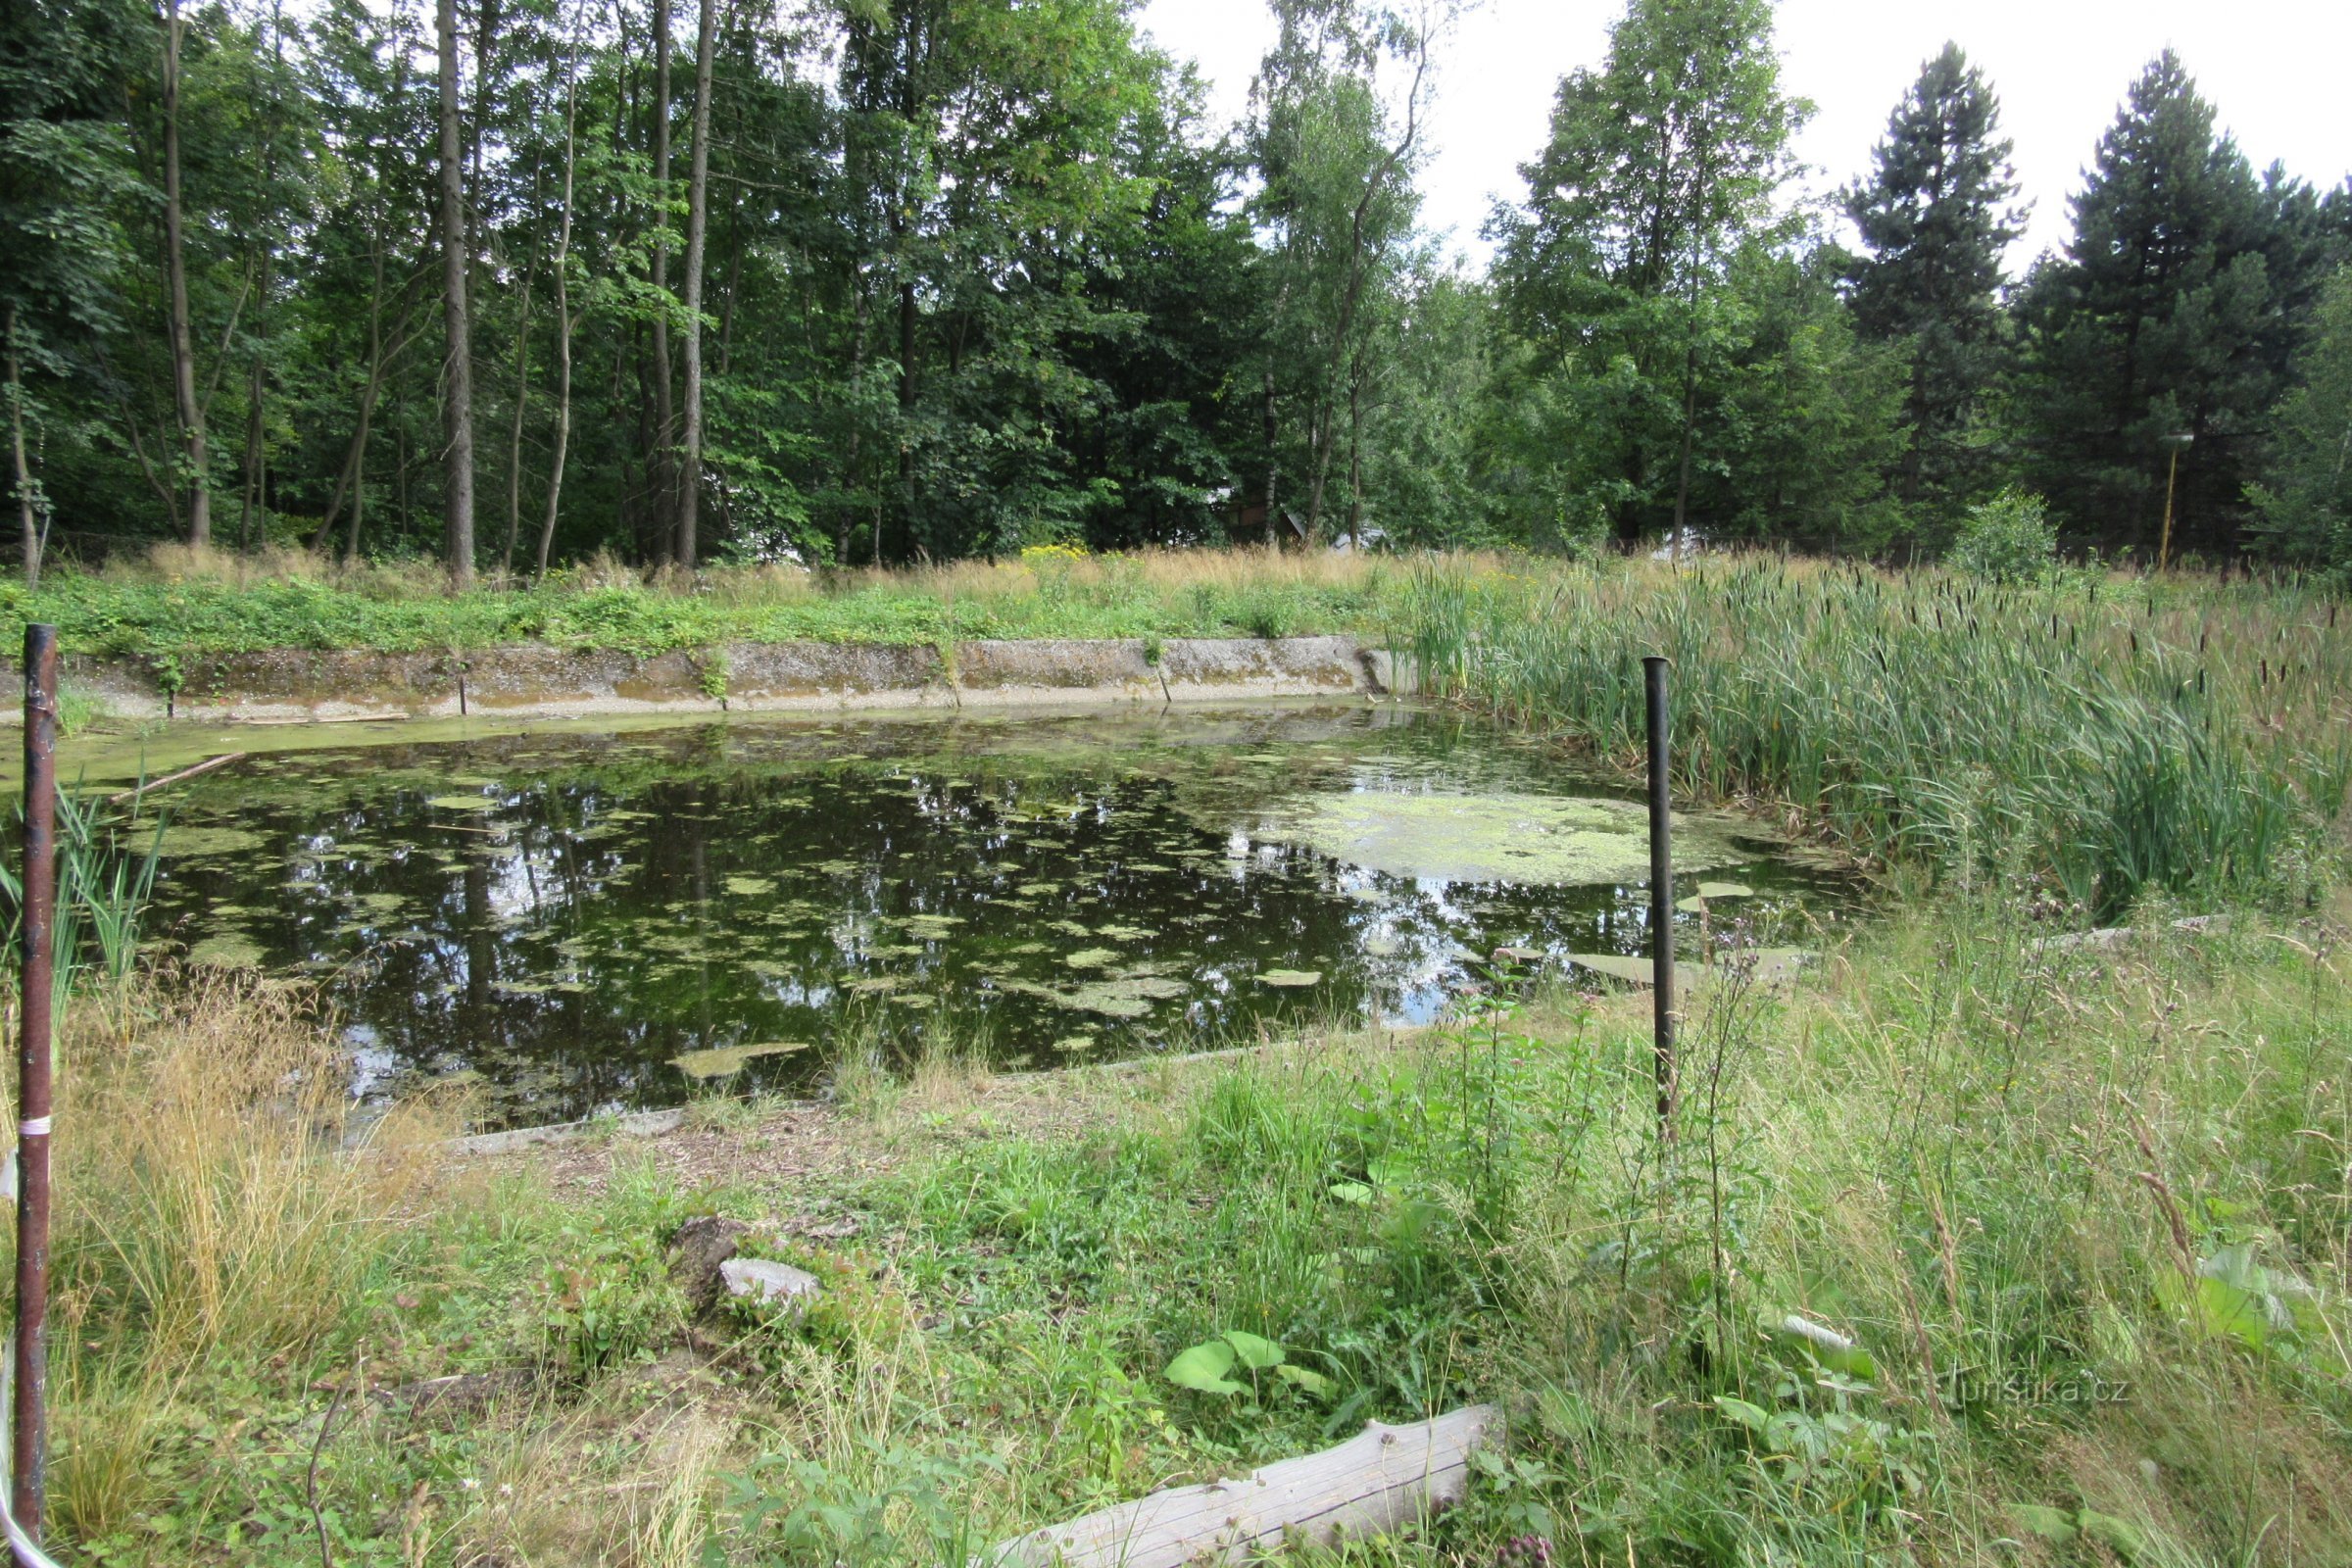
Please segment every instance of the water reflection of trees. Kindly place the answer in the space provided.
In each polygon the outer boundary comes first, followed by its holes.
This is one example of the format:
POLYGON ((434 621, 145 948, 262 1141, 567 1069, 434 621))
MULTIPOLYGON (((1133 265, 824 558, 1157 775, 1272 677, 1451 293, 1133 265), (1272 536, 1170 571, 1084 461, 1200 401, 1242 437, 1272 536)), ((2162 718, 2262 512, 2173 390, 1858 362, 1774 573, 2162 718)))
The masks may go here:
MULTIPOLYGON (((689 1051, 791 1039, 817 1050, 754 1061, 737 1085, 792 1086, 850 1031, 909 1052, 933 1026, 986 1033, 1011 1056, 1044 1059, 1064 1035, 1094 1033, 1104 1051, 1193 1048, 1311 1014, 1424 1014, 1462 979, 1465 943, 1631 951, 1642 938, 1641 890, 1411 884, 1340 866, 1308 849, 1247 838, 1243 859, 1228 858, 1228 833, 1285 792, 1408 786, 1522 768, 1447 726, 1388 734, 1376 753, 1336 745, 1255 760, 1236 747, 1069 751, 1044 762, 1007 751, 933 752, 893 764, 822 761, 842 741, 808 731, 771 736, 709 725, 633 752, 608 738, 523 754, 524 743, 457 748, 360 773, 330 798, 290 789, 258 792, 236 818, 267 833, 270 852, 175 872, 164 895, 179 913, 228 902, 265 907, 257 932, 274 962, 312 964, 335 1004, 410 1082, 476 1070, 494 1085, 505 1114, 525 1121, 678 1097, 682 1085, 667 1061, 689 1051), (1112 950, 1104 974, 1177 979, 1188 988, 1131 1019, 1066 1008, 1037 994, 1101 977, 1064 964, 1072 950, 1112 950), (492 811, 457 814, 428 805, 460 768, 503 777, 492 811), (1285 995, 1250 978, 1272 967, 1321 970, 1314 992, 1285 995), (866 987, 891 982, 939 1003, 909 1007, 866 987)), ((1280 746, 1278 725, 1242 743, 1280 746)), ((859 749, 885 751, 870 729, 855 736, 859 749)))

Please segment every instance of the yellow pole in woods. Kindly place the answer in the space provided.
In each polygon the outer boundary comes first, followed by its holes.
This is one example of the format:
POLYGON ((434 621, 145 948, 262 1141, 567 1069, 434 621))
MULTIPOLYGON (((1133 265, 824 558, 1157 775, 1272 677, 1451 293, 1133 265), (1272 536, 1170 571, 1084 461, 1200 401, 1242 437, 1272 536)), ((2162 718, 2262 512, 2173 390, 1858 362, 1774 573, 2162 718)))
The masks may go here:
POLYGON ((2175 482, 2177 478, 2178 461, 2181 450, 2193 441, 2193 431, 2168 435, 2165 439, 2171 453, 2168 468, 2167 492, 2160 543, 2158 574, 2164 573, 2169 564, 2169 550, 2174 512, 2175 482))

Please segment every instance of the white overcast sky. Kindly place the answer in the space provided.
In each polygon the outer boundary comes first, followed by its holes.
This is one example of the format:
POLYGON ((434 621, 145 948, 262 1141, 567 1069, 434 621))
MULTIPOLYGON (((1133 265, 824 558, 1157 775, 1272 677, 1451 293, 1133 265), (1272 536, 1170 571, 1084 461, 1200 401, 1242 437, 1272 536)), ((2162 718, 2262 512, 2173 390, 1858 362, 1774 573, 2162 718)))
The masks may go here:
MULTIPOLYGON (((1999 96, 2022 194, 2034 203, 2027 235, 2012 252, 2013 270, 2070 237, 2067 201, 2132 78, 2162 47, 2172 44, 2258 170, 2276 158, 2323 190, 2352 173, 2352 96, 2343 83, 2352 56, 2352 0, 1781 0, 1778 26, 1786 91, 1813 100, 1818 113, 1798 143, 1814 190, 1831 191, 1862 171, 1891 110, 1926 59, 1953 39, 1984 70, 1999 96)), ((1482 268, 1488 252, 1477 234, 1494 197, 1520 194, 1517 167, 1542 145, 1558 78, 1579 66, 1599 64, 1622 0, 1488 0, 1465 17, 1444 53, 1432 124, 1434 153, 1422 176, 1425 221, 1482 268)), ((1274 30, 1264 0, 1147 0, 1138 22, 1172 55, 1194 59, 1212 84, 1211 109, 1228 121, 1244 113, 1249 83, 1274 30)))

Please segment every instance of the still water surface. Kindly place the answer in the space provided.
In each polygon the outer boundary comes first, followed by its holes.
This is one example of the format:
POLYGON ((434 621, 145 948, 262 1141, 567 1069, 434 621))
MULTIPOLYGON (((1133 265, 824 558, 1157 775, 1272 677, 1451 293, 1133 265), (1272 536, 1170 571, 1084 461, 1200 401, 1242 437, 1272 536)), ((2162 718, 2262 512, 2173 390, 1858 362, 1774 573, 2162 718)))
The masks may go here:
MULTIPOLYGON (((315 977, 350 1036, 362 1095, 378 1098, 450 1077, 479 1081, 490 1120, 523 1124, 682 1101, 702 1088, 807 1090, 837 1052, 866 1046, 903 1057, 933 1037, 983 1045, 999 1064, 1036 1066, 1213 1046, 1320 1018, 1427 1020, 1472 980, 1475 960, 1501 945, 1558 954, 1642 952, 1647 902, 1641 813, 1623 792, 1564 773, 1555 758, 1474 720, 1406 707, 1024 717, 701 721, 654 730, 558 731, 259 756, 171 790, 153 931, 198 959, 315 977)), ((1736 912, 1784 928, 1838 916, 1842 891, 1740 823, 1694 819, 1677 829, 1689 870, 1743 890, 1736 912)))

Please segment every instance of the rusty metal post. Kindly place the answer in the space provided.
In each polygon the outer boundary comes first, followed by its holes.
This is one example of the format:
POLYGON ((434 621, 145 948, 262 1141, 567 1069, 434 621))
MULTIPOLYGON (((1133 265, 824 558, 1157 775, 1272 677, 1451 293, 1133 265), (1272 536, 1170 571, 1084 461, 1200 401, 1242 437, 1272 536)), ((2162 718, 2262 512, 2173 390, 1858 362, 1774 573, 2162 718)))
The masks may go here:
POLYGON ((1670 661, 1661 655, 1644 658, 1647 715, 1647 755, 1653 970, 1653 1042, 1657 1114, 1661 1138, 1672 1138, 1677 1089, 1674 911, 1675 904, 1671 849, 1671 826, 1668 678, 1670 661))
POLYGON ((18 1209, 11 1510, 19 1527, 36 1543, 41 1533, 45 1499, 45 1400, 52 1083, 53 920, 56 888, 55 771, 58 659, 55 626, 36 622, 24 628, 24 765, 21 1022, 18 1140, 18 1209))

